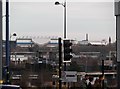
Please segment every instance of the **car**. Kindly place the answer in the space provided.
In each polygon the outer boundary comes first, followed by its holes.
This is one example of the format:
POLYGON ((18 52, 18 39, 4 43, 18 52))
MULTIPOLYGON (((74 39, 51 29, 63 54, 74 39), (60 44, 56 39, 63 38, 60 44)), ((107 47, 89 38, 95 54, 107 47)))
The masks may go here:
POLYGON ((5 84, 1 84, 0 87, 2 89, 23 89, 18 85, 11 85, 5 84))

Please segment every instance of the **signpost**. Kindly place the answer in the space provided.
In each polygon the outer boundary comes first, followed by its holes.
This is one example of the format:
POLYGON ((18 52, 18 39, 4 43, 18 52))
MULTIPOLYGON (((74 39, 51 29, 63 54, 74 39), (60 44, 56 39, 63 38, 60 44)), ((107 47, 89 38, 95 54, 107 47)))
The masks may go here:
POLYGON ((63 71, 62 74, 62 82, 77 82, 77 71, 63 71))

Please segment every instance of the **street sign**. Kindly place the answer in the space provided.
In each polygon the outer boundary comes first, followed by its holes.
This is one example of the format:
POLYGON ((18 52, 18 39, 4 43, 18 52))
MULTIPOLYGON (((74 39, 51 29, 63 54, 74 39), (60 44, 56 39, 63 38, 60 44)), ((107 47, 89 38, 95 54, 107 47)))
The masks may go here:
POLYGON ((77 71, 63 71, 62 74, 62 82, 77 82, 77 71))

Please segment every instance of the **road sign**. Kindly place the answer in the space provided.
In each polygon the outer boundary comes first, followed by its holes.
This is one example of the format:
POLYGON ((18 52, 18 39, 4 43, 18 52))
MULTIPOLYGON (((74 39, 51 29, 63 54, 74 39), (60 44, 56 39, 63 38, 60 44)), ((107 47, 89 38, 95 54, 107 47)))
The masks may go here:
POLYGON ((63 71, 62 74, 62 82, 77 82, 77 71, 63 71))

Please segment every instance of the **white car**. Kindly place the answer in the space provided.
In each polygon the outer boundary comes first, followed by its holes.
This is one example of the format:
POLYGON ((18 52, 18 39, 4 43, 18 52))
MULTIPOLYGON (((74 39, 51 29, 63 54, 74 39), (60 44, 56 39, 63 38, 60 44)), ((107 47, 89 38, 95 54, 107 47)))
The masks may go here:
POLYGON ((0 89, 23 89, 18 85, 11 85, 5 84, 1 84, 0 87, 0 89))

